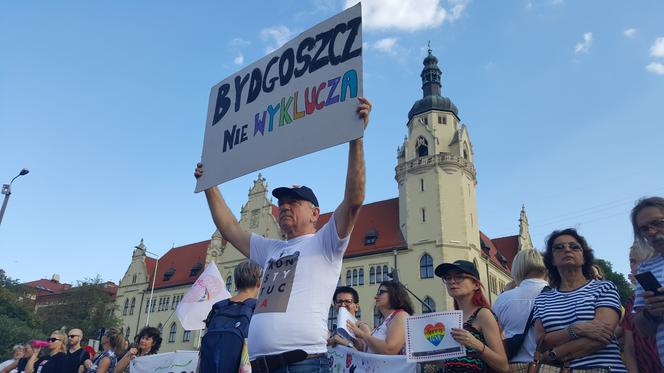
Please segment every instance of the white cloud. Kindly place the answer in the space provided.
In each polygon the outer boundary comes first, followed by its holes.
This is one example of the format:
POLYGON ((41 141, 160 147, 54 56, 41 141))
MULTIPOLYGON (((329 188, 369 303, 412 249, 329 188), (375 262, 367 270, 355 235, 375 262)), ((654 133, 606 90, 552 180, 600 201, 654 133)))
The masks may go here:
POLYGON ((233 61, 235 65, 242 65, 244 62, 244 58, 243 54, 239 53, 238 56, 235 57, 233 61))
POLYGON ((637 32, 638 31, 634 28, 629 28, 625 30, 624 30, 623 34, 625 35, 623 36, 630 38, 635 36, 637 32))
POLYGON ((588 52, 593 40, 593 36, 592 32, 588 32, 583 34, 583 41, 576 44, 575 48, 575 52, 576 54, 581 53, 588 53, 588 52))
POLYGON ((650 51, 651 56, 656 57, 664 57, 664 37, 658 37, 655 41, 653 45, 651 46, 650 51))
POLYGON ((388 54, 395 54, 395 48, 397 45, 397 41, 399 41, 395 38, 386 38, 379 40, 372 44, 371 46, 372 48, 388 54))
POLYGON ((229 44, 232 46, 237 47, 242 47, 247 46, 251 44, 250 42, 244 39, 240 38, 233 38, 230 42, 229 44))
MULTIPOLYGON (((449 9, 443 8, 440 0, 363 0, 363 26, 368 30, 386 30, 391 29, 401 31, 412 32, 420 30, 436 28, 446 22, 451 22, 459 18, 462 14, 470 0, 448 0, 449 9)), ((345 0, 345 9, 357 4, 357 0, 345 0)))
POLYGON ((294 36, 294 32, 287 27, 282 25, 263 29, 260 33, 260 37, 265 41, 275 43, 272 45, 270 45, 265 48, 266 53, 270 53, 283 45, 290 40, 294 36))
POLYGON ((652 62, 646 66, 646 70, 655 74, 660 75, 664 75, 664 64, 657 62, 652 62))
POLYGON ((563 3, 563 0, 551 0, 551 4, 554 5, 559 5, 563 3))

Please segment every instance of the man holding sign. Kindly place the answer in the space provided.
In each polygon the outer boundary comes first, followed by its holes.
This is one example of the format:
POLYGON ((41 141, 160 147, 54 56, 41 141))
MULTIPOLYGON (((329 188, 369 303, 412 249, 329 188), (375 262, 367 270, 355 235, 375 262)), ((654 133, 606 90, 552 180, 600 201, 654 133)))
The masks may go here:
MULTIPOLYGON (((214 223, 223 237, 246 256, 263 266, 264 274, 258 301, 250 326, 248 340, 253 372, 261 372, 300 369, 309 372, 329 372, 330 366, 326 353, 327 319, 329 300, 332 296, 340 274, 343 256, 365 195, 365 169, 363 151, 363 137, 349 141, 348 165, 344 198, 329 220, 320 230, 316 231, 316 224, 320 214, 318 201, 312 190, 305 186, 284 187, 275 189, 272 193, 278 200, 279 210, 279 226, 288 239, 284 241, 268 239, 242 229, 225 202, 217 186, 207 189, 205 193, 214 223)), ((361 121, 357 125, 368 125, 371 103, 364 98, 358 98, 359 104, 355 110, 361 121)), ((196 179, 203 175, 203 165, 199 163, 195 172, 196 179)))

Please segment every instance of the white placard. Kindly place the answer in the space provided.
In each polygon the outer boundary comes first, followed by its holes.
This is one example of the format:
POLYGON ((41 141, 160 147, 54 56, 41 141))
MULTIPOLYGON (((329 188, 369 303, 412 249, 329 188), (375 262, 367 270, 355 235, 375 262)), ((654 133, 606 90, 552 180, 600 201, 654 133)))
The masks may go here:
POLYGON ((338 311, 337 320, 337 333, 342 337, 348 340, 353 341, 356 339, 355 335, 351 330, 347 328, 347 322, 349 321, 355 324, 358 320, 353 316, 350 313, 346 308, 340 307, 338 311))
POLYGON ((228 291, 225 283, 214 261, 211 261, 189 290, 186 292, 176 308, 176 315, 185 330, 203 330, 206 326, 204 321, 216 302, 232 297, 228 291))
POLYGON ((466 355, 466 348, 453 339, 451 333, 451 328, 462 328, 463 315, 462 311, 448 311, 442 312, 429 313, 424 315, 412 316, 406 318, 406 354, 408 361, 415 362, 422 362, 447 359, 466 355))
POLYGON ((195 192, 203 190, 262 168, 361 137, 365 126, 355 112, 358 105, 357 97, 363 96, 361 4, 354 6, 304 32, 275 51, 220 82, 211 89, 202 156, 205 172, 197 181, 195 192))
POLYGON ((161 373, 184 372, 195 372, 198 364, 198 351, 177 351, 175 352, 164 353, 139 357, 138 357, 131 361, 130 366, 130 373, 161 373))
POLYGON ((333 348, 328 348, 328 355, 332 360, 332 364, 331 371, 335 373, 417 373, 417 364, 407 361, 406 357, 402 355, 388 355, 372 354, 358 351, 354 349, 338 345, 333 348))

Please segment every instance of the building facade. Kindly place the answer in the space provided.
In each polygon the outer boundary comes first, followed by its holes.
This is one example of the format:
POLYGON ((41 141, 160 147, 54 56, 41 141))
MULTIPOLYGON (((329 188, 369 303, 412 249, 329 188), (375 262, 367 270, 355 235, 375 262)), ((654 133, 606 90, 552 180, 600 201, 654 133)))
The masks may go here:
MULTIPOLYGON (((478 269, 488 297, 492 303, 510 280, 510 265, 518 250, 532 247, 525 210, 521 210, 518 235, 490 239, 479 230, 476 195, 477 175, 473 158, 473 147, 467 126, 461 122, 457 108, 449 98, 442 96, 441 71, 430 49, 421 74, 423 97, 414 104, 408 114, 407 133, 403 143, 397 150, 395 176, 399 197, 364 205, 350 239, 338 284, 352 286, 360 293, 360 317, 370 323, 379 323, 381 318, 373 312, 374 296, 381 281, 397 277, 411 292, 416 313, 453 309, 453 303, 433 271, 436 265, 461 259, 473 261, 478 269)), ((116 301, 126 336, 133 337, 141 327, 148 324, 161 327, 163 332, 162 351, 199 348, 200 332, 183 330, 174 314, 175 307, 208 262, 215 261, 225 279, 229 290, 233 291, 232 271, 235 265, 245 258, 215 231, 210 240, 171 249, 159 261, 146 255, 146 248, 142 241, 133 252, 131 264, 121 282, 116 301)), ((278 225, 278 209, 269 192, 267 181, 260 174, 250 190, 246 204, 241 209, 240 224, 243 228, 267 237, 285 239, 278 225)), ((329 220, 331 212, 320 215, 319 227, 329 220)), ((336 316, 331 306, 328 325, 333 326, 336 316)))

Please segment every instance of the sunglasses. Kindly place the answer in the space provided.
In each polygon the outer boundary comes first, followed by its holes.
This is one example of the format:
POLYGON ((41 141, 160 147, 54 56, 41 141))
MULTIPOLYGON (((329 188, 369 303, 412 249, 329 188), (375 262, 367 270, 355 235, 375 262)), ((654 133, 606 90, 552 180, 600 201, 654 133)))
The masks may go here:
POLYGON ((68 335, 69 338, 72 339, 76 337, 82 337, 79 335, 68 335))
POLYGON ((466 279, 471 277, 461 274, 457 274, 459 275, 447 275, 442 278, 445 283, 449 283, 453 282, 458 283, 466 279))
POLYGON ((60 341, 60 339, 56 338, 48 338, 46 341, 50 343, 57 342, 55 341, 60 341))
POLYGON ((356 303, 352 300, 339 300, 335 302, 335 304, 340 305, 350 305, 354 303, 356 303))
POLYGON ((553 245, 552 249, 556 252, 561 252, 567 247, 574 251, 582 251, 583 249, 578 243, 572 242, 568 242, 570 243, 561 243, 553 245))

